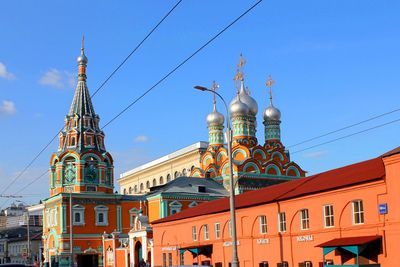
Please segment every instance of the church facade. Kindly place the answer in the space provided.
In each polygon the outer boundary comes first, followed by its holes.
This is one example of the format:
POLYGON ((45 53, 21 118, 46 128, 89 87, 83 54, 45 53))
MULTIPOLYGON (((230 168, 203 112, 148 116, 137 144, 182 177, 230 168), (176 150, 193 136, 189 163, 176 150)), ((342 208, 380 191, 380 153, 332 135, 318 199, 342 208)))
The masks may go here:
MULTIPOLYGON (((255 99, 251 97, 249 89, 245 85, 243 70, 245 60, 241 55, 237 72, 234 79, 236 83, 237 90, 236 95, 230 103, 229 108, 230 118, 230 122, 232 126, 232 147, 233 169, 235 181, 235 192, 240 193, 265 187, 274 184, 292 180, 301 177, 305 177, 305 171, 300 168, 296 163, 290 160, 290 154, 281 141, 280 122, 281 124, 281 111, 272 104, 272 89, 274 82, 270 76, 266 84, 269 88, 270 100, 269 106, 264 110, 263 119, 265 142, 261 145, 256 138, 258 105, 255 99)), ((215 93, 214 95, 213 111, 207 117, 207 122, 209 133, 209 145, 206 152, 202 156, 200 160, 200 167, 193 169, 190 176, 203 178, 205 177, 212 178, 222 183, 227 190, 229 190, 229 165, 227 149, 224 144, 224 123, 225 119, 223 115, 217 111, 215 93)), ((218 85, 214 83, 211 89, 216 90, 218 85)))
POLYGON ((86 82, 86 69, 88 61, 82 44, 81 54, 78 58, 78 80, 71 107, 68 114, 65 118, 63 130, 59 134, 59 144, 58 149, 50 158, 50 197, 44 200, 43 241, 44 248, 45 266, 71 266, 71 260, 77 266, 103 266, 103 244, 102 233, 109 232, 127 233, 131 229, 135 217, 140 213, 142 197, 138 196, 128 196, 114 193, 114 178, 113 159, 110 153, 105 148, 105 135, 99 125, 100 118, 95 112, 86 82))

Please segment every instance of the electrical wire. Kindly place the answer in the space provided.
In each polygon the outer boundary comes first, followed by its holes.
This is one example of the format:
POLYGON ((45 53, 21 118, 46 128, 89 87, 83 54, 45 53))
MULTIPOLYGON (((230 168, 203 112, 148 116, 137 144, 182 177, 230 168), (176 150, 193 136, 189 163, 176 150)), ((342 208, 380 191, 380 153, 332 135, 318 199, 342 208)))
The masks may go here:
POLYGON ((149 93, 160 84, 184 65, 192 58, 196 55, 227 30, 248 13, 261 3, 264 0, 259 0, 234 20, 226 26, 194 52, 181 62, 165 75, 138 97, 129 104, 121 111, 105 124, 102 128, 103 129, 105 128, 115 120, 129 109, 140 100, 149 93))
MULTIPOLYGON (((160 84, 184 65, 192 58, 196 55, 211 43, 232 26, 262 2, 264 0, 259 0, 226 26, 199 48, 164 76, 140 96, 137 98, 126 107, 103 126, 102 130, 110 124, 146 95, 160 84)), ((135 48, 123 61, 109 76, 101 86, 93 93, 92 98, 100 90, 121 67, 129 58, 142 44, 151 34, 169 15, 181 2, 183 0, 180 0, 155 27, 143 40, 135 48)), ((8 185, 4 191, 8 189, 20 177, 47 148, 54 140, 58 135, 60 131, 52 139, 35 157, 13 181, 8 185)), ((40 176, 31 183, 29 185, 33 184, 35 182, 45 175, 49 171, 45 171, 47 172, 40 176)), ((22 189, 25 189, 29 186, 26 186, 22 189)), ((17 191, 19 192, 23 190, 17 191)))
MULTIPOLYGON (((180 4, 184 0, 179 0, 162 18, 150 31, 136 46, 128 55, 112 72, 105 80, 95 91, 91 96, 91 98, 95 96, 104 86, 115 74, 128 60, 143 44, 155 31, 170 15, 180 4)), ((53 138, 44 146, 40 152, 35 155, 35 156, 25 167, 16 177, 12 179, 10 183, 1 191, 0 195, 5 193, 22 175, 26 173, 26 172, 43 152, 47 149, 56 138, 63 128, 61 128, 53 138)))
POLYGON ((334 139, 321 143, 315 145, 302 149, 292 152, 291 153, 291 154, 295 154, 301 152, 317 147, 334 142, 360 134, 366 132, 391 124, 395 123, 400 121, 400 119, 396 119, 385 123, 368 128, 357 132, 353 133, 340 137, 334 139))
POLYGON ((400 111, 400 108, 372 117, 359 122, 355 123, 327 133, 308 139, 305 140, 295 144, 287 146, 287 148, 291 148, 297 146, 313 141, 332 134, 348 129, 362 124, 391 114, 396 112, 400 111))

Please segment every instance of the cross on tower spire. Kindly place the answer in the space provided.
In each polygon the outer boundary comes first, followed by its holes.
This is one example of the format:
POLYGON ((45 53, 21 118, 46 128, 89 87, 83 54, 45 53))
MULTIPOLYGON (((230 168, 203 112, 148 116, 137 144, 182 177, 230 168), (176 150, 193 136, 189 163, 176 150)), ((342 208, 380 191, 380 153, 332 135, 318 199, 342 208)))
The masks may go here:
POLYGON ((273 80, 271 75, 269 75, 267 80, 266 82, 266 86, 269 87, 269 95, 270 103, 272 106, 272 88, 275 83, 275 81, 273 80))

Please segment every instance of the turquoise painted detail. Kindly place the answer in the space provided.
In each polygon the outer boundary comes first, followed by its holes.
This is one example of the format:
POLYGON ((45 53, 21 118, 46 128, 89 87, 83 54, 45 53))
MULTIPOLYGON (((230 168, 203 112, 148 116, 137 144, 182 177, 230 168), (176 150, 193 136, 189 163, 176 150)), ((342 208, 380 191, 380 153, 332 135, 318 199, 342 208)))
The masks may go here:
POLYGON ((253 156, 256 156, 254 155, 260 154, 263 159, 266 159, 266 155, 265 152, 260 149, 255 149, 253 152, 253 156))
POLYGON ((243 168, 243 170, 246 174, 248 168, 251 167, 253 167, 255 172, 255 173, 259 174, 260 172, 259 167, 257 166, 258 165, 252 162, 248 162, 248 164, 247 162, 243 168))
POLYGON ((66 212, 67 207, 64 205, 62 205, 62 208, 60 213, 60 217, 61 229, 62 233, 66 233, 67 231, 67 215, 66 217, 67 211, 66 212))
POLYGON ((280 131, 280 121, 267 121, 269 122, 264 121, 265 129, 264 127, 265 139, 266 141, 271 140, 280 140, 281 136, 280 131))
POLYGON ((274 158, 277 154, 279 158, 282 162, 284 159, 284 157, 280 152, 276 151, 277 152, 272 153, 271 158, 274 158))
POLYGON ((168 204, 167 206, 168 202, 166 200, 162 200, 161 198, 160 203, 161 208, 160 213, 161 213, 160 216, 161 218, 165 218, 168 214, 168 204))
POLYGON ((276 174, 281 175, 281 172, 279 168, 275 165, 274 164, 270 164, 270 166, 269 164, 265 170, 265 173, 268 174, 269 169, 273 168, 276 172, 276 174))
POLYGON ((232 157, 233 158, 235 158, 238 154, 242 154, 244 158, 247 158, 248 156, 245 150, 238 148, 240 149, 237 149, 233 152, 232 157))
POLYGON ((122 210, 121 206, 117 206, 117 230, 118 232, 122 231, 122 210))
POLYGON ((218 155, 217 157, 217 161, 220 161, 222 157, 223 156, 227 157, 227 153, 225 151, 221 151, 218 155))
POLYGON ((300 177, 300 173, 298 169, 296 167, 292 166, 291 166, 287 169, 287 173, 288 173, 292 170, 294 170, 296 174, 296 177, 300 177))
POLYGON ((213 125, 208 127, 209 131, 209 145, 215 145, 224 144, 223 126, 221 125, 213 125))

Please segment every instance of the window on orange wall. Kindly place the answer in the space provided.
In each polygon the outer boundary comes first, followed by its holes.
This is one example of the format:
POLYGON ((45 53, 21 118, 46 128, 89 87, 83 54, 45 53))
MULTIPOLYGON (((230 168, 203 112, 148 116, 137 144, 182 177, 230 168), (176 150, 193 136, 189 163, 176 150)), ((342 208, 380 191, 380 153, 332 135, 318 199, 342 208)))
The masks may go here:
POLYGON ((279 213, 278 214, 278 218, 279 232, 286 232, 286 216, 285 212, 281 212, 279 213))
POLYGON ((180 251, 180 263, 179 264, 183 266, 184 264, 184 253, 181 253, 180 251))
POLYGON ((166 253, 163 253, 162 256, 162 267, 166 267, 166 253))
POLYGON ((97 206, 96 205, 95 210, 96 226, 107 226, 108 224, 108 207, 104 206, 97 206))
POLYGON ((168 253, 168 266, 172 266, 172 253, 168 253))
POLYGON ((220 227, 220 223, 215 223, 214 225, 215 239, 220 239, 220 230, 221 232, 220 227))
POLYGON ((324 222, 325 228, 332 227, 334 227, 334 213, 333 206, 334 205, 328 204, 323 207, 324 213, 324 222))
POLYGON ((266 234, 267 232, 267 219, 265 215, 260 215, 259 218, 259 224, 260 234, 266 234))
POLYGON ((206 223, 203 227, 204 229, 204 239, 207 240, 209 239, 209 233, 208 226, 206 223))
POLYGON ((192 239, 193 241, 197 241, 197 230, 196 226, 192 226, 192 239))
POLYGON ((305 230, 309 229, 309 210, 307 209, 302 209, 300 212, 300 226, 301 230, 305 230))
POLYGON ((353 224, 363 224, 364 222, 364 214, 363 201, 361 200, 356 200, 352 202, 353 218, 353 224))

